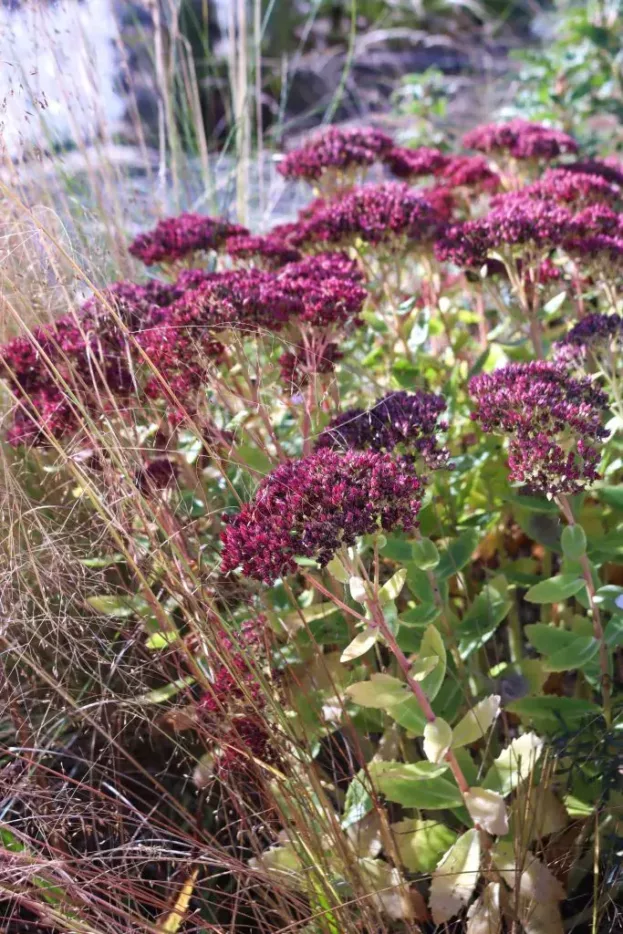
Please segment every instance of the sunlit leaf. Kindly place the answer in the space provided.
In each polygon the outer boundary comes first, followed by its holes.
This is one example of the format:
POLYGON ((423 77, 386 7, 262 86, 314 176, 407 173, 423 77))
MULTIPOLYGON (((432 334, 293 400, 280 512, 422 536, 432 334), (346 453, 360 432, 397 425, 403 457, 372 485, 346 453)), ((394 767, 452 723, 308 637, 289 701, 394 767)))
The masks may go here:
POLYGON ((437 763, 443 761, 449 749, 452 742, 452 729, 446 721, 439 717, 433 721, 427 722, 424 731, 424 736, 423 747, 424 753, 430 762, 437 763))
POLYGON ((452 748, 457 748, 474 743, 487 732, 495 720, 499 712, 501 699, 499 695, 492 695, 479 702, 469 711, 463 717, 453 729, 452 748))
POLYGON ((480 876, 480 845, 479 834, 476 829, 471 829, 458 838, 442 859, 433 873, 430 892, 429 903, 433 919, 436 924, 442 924, 455 916, 469 902, 480 876))

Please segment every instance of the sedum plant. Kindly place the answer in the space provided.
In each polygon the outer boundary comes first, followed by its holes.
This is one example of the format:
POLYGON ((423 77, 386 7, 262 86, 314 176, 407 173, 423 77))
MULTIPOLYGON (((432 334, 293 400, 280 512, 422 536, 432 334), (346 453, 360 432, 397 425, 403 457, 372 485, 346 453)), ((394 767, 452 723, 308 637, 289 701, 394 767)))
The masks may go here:
MULTIPOLYGON (((162 220, 128 247, 151 274, 104 287, 60 318, 26 328, 0 349, 1 371, 8 398, 5 433, 8 454, 42 512, 56 494, 89 535, 69 544, 75 560, 98 574, 96 591, 80 588, 66 600, 105 634, 99 666, 114 685, 124 652, 142 692, 134 733, 115 740, 105 722, 68 713, 45 754, 58 757, 64 734, 108 736, 100 756, 122 754, 150 779, 141 742, 174 737, 170 765, 153 780, 157 801, 124 785, 124 805, 189 849, 184 883, 173 905, 163 883, 176 876, 169 857, 155 847, 154 892, 139 866, 119 866, 115 847, 96 856, 112 877, 124 880, 115 905, 132 919, 133 930, 178 930, 194 911, 199 927, 223 916, 230 929, 300 930, 311 932, 427 930, 450 923, 467 932, 563 932, 588 910, 596 932, 612 922, 618 880, 614 869, 619 795, 611 768, 620 749, 620 652, 623 636, 620 333, 623 175, 597 159, 577 170, 578 144, 564 132, 518 120, 477 128, 464 141, 466 153, 402 149, 378 131, 329 129, 282 159, 281 174, 315 189, 316 199, 291 222, 254 234, 227 220, 188 214, 162 220)), ((24 665, 49 687, 59 677, 59 698, 105 707, 105 692, 78 668, 48 665, 48 636, 43 626, 20 652, 7 642, 15 673, 24 665)), ((7 808, 6 841, 41 864, 46 887, 61 883, 45 825, 32 826, 19 788, 7 808)), ((91 902, 71 893, 52 906, 56 925, 68 931, 77 915, 95 925, 103 893, 96 887, 91 902)), ((110 781, 94 758, 91 784, 107 803, 110 781)), ((52 609, 40 575, 32 574, 29 600, 52 609)), ((40 788, 54 780, 37 759, 31 766, 40 788)), ((33 691, 33 715, 44 722, 41 698, 33 691)), ((13 704, 9 729, 24 729, 13 704)), ((55 887, 39 896, 48 914, 55 887)), ((16 743, 5 764, 22 756, 16 743)))

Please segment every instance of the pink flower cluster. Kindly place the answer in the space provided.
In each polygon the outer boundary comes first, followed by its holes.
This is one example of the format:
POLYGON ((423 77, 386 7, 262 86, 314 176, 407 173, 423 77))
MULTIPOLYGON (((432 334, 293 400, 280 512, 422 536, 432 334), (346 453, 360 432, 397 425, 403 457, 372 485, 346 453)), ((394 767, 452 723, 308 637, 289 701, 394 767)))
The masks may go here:
POLYGON ((312 181, 320 179, 327 171, 341 172, 368 167, 374 163, 393 146, 393 141, 384 133, 373 128, 341 128, 332 126, 318 134, 298 148, 287 154, 278 166, 278 170, 285 178, 312 181))
POLYGON ((598 478, 597 469, 600 457, 597 447, 608 435, 602 425, 602 418, 607 402, 607 396, 587 378, 577 379, 571 377, 563 365, 542 361, 510 365, 488 374, 480 374, 471 380, 469 390, 476 403, 471 418, 480 421, 485 432, 500 432, 510 435, 509 460, 511 480, 526 486, 536 492, 552 495, 578 493, 598 478))
POLYGON ((368 450, 405 455, 413 460, 420 457, 429 469, 438 469, 448 466, 449 451, 439 445, 438 434, 447 426, 438 419, 447 406, 442 396, 423 391, 414 392, 396 391, 385 395, 369 409, 349 409, 333 419, 318 437, 316 448, 368 450))
POLYGON ((465 147, 487 153, 503 152, 518 160, 534 159, 551 160, 563 154, 578 152, 577 142, 566 133, 546 127, 540 124, 528 122, 520 119, 516 119, 506 123, 482 125, 467 133, 462 140, 465 147))
MULTIPOLYGON (((527 197, 569 205, 576 207, 588 206, 592 204, 611 204, 617 201, 621 194, 620 188, 597 175, 569 171, 565 169, 548 169, 540 179, 522 189, 520 194, 527 197)), ((494 207, 497 199, 493 199, 492 205, 494 207)))
POLYGON ((440 185, 451 189, 458 188, 467 188, 490 192, 497 191, 502 183, 499 175, 491 169, 486 159, 482 156, 460 155, 449 155, 437 149, 423 147, 413 150, 395 146, 384 158, 384 162, 397 177, 409 180, 425 176, 433 176, 438 180, 440 185))
POLYGON ((447 228, 438 241, 435 249, 438 259, 452 262, 460 266, 481 266, 486 260, 489 252, 510 247, 521 247, 543 255, 560 245, 579 229, 572 214, 566 209, 555 204, 530 198, 519 193, 502 196, 496 200, 496 206, 484 217, 447 228))
POLYGON ((352 546, 359 536, 374 532, 380 527, 387 531, 397 527, 409 532, 416 524, 423 488, 411 464, 405 461, 398 462, 389 455, 370 451, 341 453, 322 450, 299 460, 280 465, 261 482, 252 500, 228 521, 222 534, 222 572, 229 572, 241 566, 244 575, 271 584, 278 578, 295 572, 297 557, 313 558, 325 566, 342 546, 352 546))
POLYGON ((148 324, 160 302, 164 308, 179 294, 167 284, 142 286, 121 282, 112 285, 84 304, 78 313, 63 316, 52 324, 35 328, 30 336, 15 338, 0 349, 0 372, 10 385, 19 402, 6 438, 13 445, 46 443, 47 436, 59 438, 77 431, 83 422, 84 408, 98 418, 119 404, 123 405, 134 394, 136 387, 133 334, 138 336, 148 324))
POLYGON ((177 216, 161 220, 153 230, 138 235, 129 246, 129 252, 148 266, 165 263, 171 264, 197 253, 203 253, 217 250, 223 246, 229 237, 248 234, 248 230, 240 225, 230 223, 222 218, 211 217, 194 213, 184 213, 177 216))
POLYGON ((277 269, 288 263, 295 262, 301 258, 300 252, 288 244, 286 240, 272 234, 265 235, 241 235, 229 238, 226 243, 226 252, 235 260, 252 260, 260 263, 265 268, 271 270, 277 269))
POLYGON ((354 188, 340 197, 317 208, 309 219, 302 224, 302 240, 305 245, 319 245, 326 244, 345 245, 360 240, 370 244, 391 244, 399 239, 409 244, 431 244, 443 228, 444 219, 427 199, 404 184, 391 182, 379 185, 370 185, 354 188))

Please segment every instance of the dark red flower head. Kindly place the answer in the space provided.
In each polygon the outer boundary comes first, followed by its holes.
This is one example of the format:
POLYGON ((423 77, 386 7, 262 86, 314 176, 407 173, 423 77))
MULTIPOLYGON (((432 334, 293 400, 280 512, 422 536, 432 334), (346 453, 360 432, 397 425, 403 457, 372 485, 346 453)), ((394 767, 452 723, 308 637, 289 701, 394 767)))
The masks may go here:
POLYGON ((253 260, 260 263, 264 268, 277 269, 288 263, 295 262, 301 258, 301 254, 284 240, 272 234, 265 235, 245 235, 228 238, 226 245, 226 252, 236 260, 253 260))
POLYGON ((619 187, 596 175, 570 171, 560 168, 547 170, 540 179, 521 190, 520 194, 528 197, 555 202, 579 208, 593 204, 611 204, 617 201, 621 192, 619 187))
POLYGON ((479 420, 486 432, 498 432, 510 435, 509 464, 511 468, 511 479, 536 491, 550 495, 578 493, 597 478, 599 455, 597 447, 608 435, 601 422, 608 398, 589 378, 574 379, 562 364, 540 361, 522 364, 512 364, 488 374, 480 374, 472 379, 469 388, 476 405, 471 417, 479 420))
POLYGON ((431 244, 443 227, 444 220, 427 199, 404 184, 391 182, 379 185, 370 185, 358 187, 318 208, 309 220, 302 222, 303 242, 307 244, 325 244, 346 245, 359 240, 373 244, 390 244, 400 238, 414 244, 431 244))
POLYGON ((160 221, 153 230, 139 235, 133 240, 129 247, 129 252, 148 266, 160 263, 173 263, 194 253, 218 250, 230 236, 247 234, 248 230, 242 226, 230 223, 224 219, 191 213, 184 213, 178 216, 167 218, 160 221))
POLYGON ((413 459, 421 457, 426 466, 432 469, 447 467, 449 452, 438 444, 438 435, 446 426, 438 421, 446 406, 445 399, 432 393, 421 391, 411 393, 404 391, 395 391, 383 396, 371 409, 350 409, 337 416, 318 437, 316 448, 351 449, 403 454, 413 459))
POLYGON ((402 147, 394 147, 383 155, 383 160, 393 174, 402 179, 410 180, 414 178, 432 175, 438 175, 446 166, 451 159, 448 155, 435 148, 421 147, 414 149, 402 147))
POLYGON ((371 165, 394 145, 390 137, 378 130, 371 128, 347 128, 331 127, 317 134, 299 148, 288 153, 278 165, 278 171, 286 178, 314 181, 319 179, 328 171, 344 172, 352 169, 363 168, 371 165))
POLYGON ((565 153, 575 153, 579 150, 576 141, 566 133, 546 127, 540 124, 528 122, 517 118, 507 123, 482 125, 467 133, 462 140, 465 147, 487 153, 505 152, 517 160, 532 159, 552 160, 565 153))
POLYGON ((520 246, 522 254, 529 253, 538 257, 540 262, 548 252, 564 243, 567 238, 575 233, 576 225, 574 217, 565 208, 542 201, 531 199, 520 193, 501 196, 496 200, 496 206, 484 217, 447 228, 436 244, 436 254, 441 261, 449 260, 457 265, 472 266, 482 266, 491 251, 509 251, 520 246))
POLYGON ((481 156, 456 155, 448 159, 446 164, 440 171, 436 173, 441 183, 451 188, 467 188, 489 193, 498 191, 501 186, 501 177, 491 169, 486 159, 481 156))
POLYGON ((359 536, 372 533, 381 528, 387 531, 397 527, 409 531, 416 525, 423 487, 410 462, 396 460, 389 455, 369 451, 340 453, 323 450, 302 459, 281 464, 261 482, 252 501, 228 521, 223 532, 222 571, 229 572, 240 566, 244 575, 269 583, 296 570, 296 557, 314 558, 324 567, 342 546, 352 546, 359 536))

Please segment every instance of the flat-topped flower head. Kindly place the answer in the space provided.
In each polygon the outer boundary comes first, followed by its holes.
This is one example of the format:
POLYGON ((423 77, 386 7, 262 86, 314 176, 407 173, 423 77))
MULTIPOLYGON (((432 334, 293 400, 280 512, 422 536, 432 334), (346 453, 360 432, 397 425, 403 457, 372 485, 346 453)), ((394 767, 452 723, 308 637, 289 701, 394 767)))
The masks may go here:
POLYGON ((399 239, 402 245, 431 244, 442 229, 444 220, 428 200, 405 184, 391 182, 379 185, 369 185, 358 187, 318 208, 308 221, 304 221, 304 243, 310 245, 333 244, 339 246, 346 245, 359 241, 376 245, 392 245, 399 239))
POLYGON ((623 237, 623 215, 604 204, 593 204, 581 210, 574 215, 572 233, 579 237, 588 237, 594 235, 604 235, 612 237, 623 237))
POLYGON ((615 157, 610 157, 605 159, 583 160, 565 164, 564 169, 569 172, 577 172, 602 178, 608 182, 617 186, 623 190, 623 164, 615 157))
POLYGON ((500 175, 491 169, 487 160, 482 156, 455 155, 448 159, 445 165, 436 174, 441 183, 451 188, 466 188, 489 193, 498 191, 502 183, 500 175))
POLYGON ((597 448, 607 437, 607 432, 601 425, 608 398, 589 378, 576 379, 570 376, 564 364, 536 361, 530 363, 512 364, 488 374, 480 374, 471 380, 469 388, 476 405, 471 417, 479 421, 486 432, 506 433, 511 437, 509 463, 511 467, 511 479, 548 495, 579 492, 596 479, 599 459, 597 448))
POLYGON ((411 463, 371 451, 338 453, 334 451, 321 450, 300 460, 281 464, 261 482, 253 499, 228 521, 222 534, 222 571, 227 572, 241 567, 244 575, 271 584, 278 578, 295 572, 297 557, 313 558, 322 566, 326 565, 342 546, 352 546, 358 537, 382 529, 386 531, 397 528, 409 531, 416 525, 423 489, 411 463))
POLYGON ((317 253, 303 258, 296 262, 289 263, 282 271, 281 276, 290 280, 306 278, 315 281, 321 282, 329 278, 340 278, 347 279, 360 283, 364 281, 365 277, 360 265, 357 260, 350 257, 346 252, 335 252, 317 253))
POLYGON ((520 119, 516 119, 506 123, 482 125, 467 133, 463 138, 463 144, 466 148, 478 150, 485 153, 506 153, 516 160, 551 160, 563 154, 578 152, 577 142, 566 133, 520 119))
POLYGON ((283 269, 279 276, 280 285, 290 291, 300 302, 301 307, 297 314, 298 321, 319 328, 327 328, 334 324, 343 327, 351 323, 357 326, 362 323, 359 317, 367 296, 367 291, 361 284, 361 275, 357 264, 342 255, 337 253, 335 260, 331 260, 331 254, 321 254, 306 259, 299 263, 290 264, 283 269))
POLYGON ((528 197, 555 202, 565 205, 571 205, 575 208, 580 208, 595 204, 615 204, 621 195, 621 189, 600 176, 578 172, 572 172, 562 168, 554 168, 546 171, 540 179, 522 189, 520 193, 528 197))
POLYGON ((422 147, 411 149, 404 147, 394 147, 383 155, 383 160, 393 174, 399 178, 408 180, 431 175, 437 176, 446 166, 450 160, 449 156, 437 148, 422 147))
POLYGON ((291 179, 303 179, 310 182, 319 180, 327 173, 343 173, 367 167, 379 160, 393 145, 392 139, 384 133, 373 128, 348 128, 330 127, 314 136, 300 147, 287 154, 277 166, 279 172, 285 177, 291 179))
POLYGON ((129 246, 129 252, 148 266, 164 263, 170 264, 186 258, 192 254, 214 251, 223 246, 230 236, 248 234, 247 229, 237 224, 233 224, 222 218, 206 216, 194 213, 185 213, 161 220, 152 231, 138 235, 129 246))
POLYGON ((272 234, 264 235, 241 235, 229 238, 225 246, 226 252, 235 260, 253 260, 264 268, 271 269, 277 269, 291 262, 295 262, 301 258, 300 252, 288 244, 286 240, 272 234))
POLYGON ((587 236, 569 237, 564 244, 564 251, 584 270, 594 278, 620 280, 623 269, 623 235, 616 237, 603 234, 596 234, 587 236))
POLYGON ((618 368, 623 345, 623 316, 615 313, 608 315, 595 312, 585 316, 556 344, 557 359, 563 362, 573 363, 582 361, 587 355, 600 363, 607 372, 618 368))
POLYGON ((387 453, 402 454, 412 459, 421 458, 428 469, 437 469, 447 467, 449 452, 439 444, 438 434, 447 426, 438 420, 446 407, 445 400, 440 396, 424 391, 410 393, 406 391, 396 391, 388 393, 367 410, 359 408, 347 410, 332 420, 320 435, 316 443, 316 449, 329 448, 339 450, 370 450, 387 453))
POLYGON ((439 260, 449 260, 457 265, 470 266, 479 266, 483 264, 492 250, 537 258, 540 263, 548 252, 558 246, 575 233, 576 225, 574 216, 564 207, 524 196, 519 192, 498 197, 494 208, 484 217, 447 228, 437 242, 435 249, 439 260))

